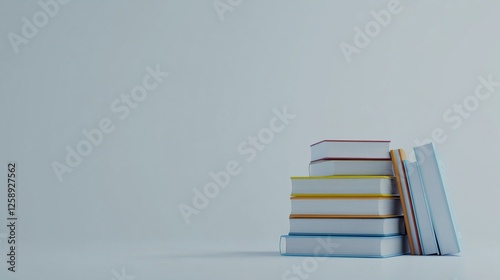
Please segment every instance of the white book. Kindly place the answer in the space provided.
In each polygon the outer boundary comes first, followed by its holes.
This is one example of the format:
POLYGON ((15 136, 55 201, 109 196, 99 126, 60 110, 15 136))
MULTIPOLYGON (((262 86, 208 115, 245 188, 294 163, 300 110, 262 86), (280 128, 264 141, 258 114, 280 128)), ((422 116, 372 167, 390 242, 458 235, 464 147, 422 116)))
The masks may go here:
POLYGON ((418 230, 420 243, 422 247, 422 255, 428 255, 437 254, 439 253, 433 226, 428 207, 427 201, 418 170, 417 163, 405 160, 404 163, 410 191, 411 199, 412 199, 415 217, 418 230))
POLYGON ((414 148, 416 156, 417 164, 421 177, 421 181, 424 189, 428 204, 431 218, 434 228, 440 254, 444 255, 451 254, 456 254, 460 252, 460 248, 455 226, 454 219, 449 205, 445 187, 433 143, 430 143, 414 148))
POLYGON ((291 197, 291 216, 298 215, 313 215, 334 216, 338 215, 365 216, 388 216, 400 215, 402 214, 401 205, 398 197, 317 197, 291 197))
POLYGON ((290 235, 347 235, 370 236, 387 236, 405 234, 404 221, 402 217, 395 217, 393 218, 313 218, 302 218, 290 219, 290 235))
POLYGON ((344 159, 329 158, 315 161, 310 163, 310 176, 321 176, 344 175, 370 175, 393 176, 392 164, 390 159, 382 159, 378 160, 374 159, 344 159))
POLYGON ((407 253, 408 249, 405 235, 382 237, 371 237, 349 236, 298 236, 286 235, 281 237, 280 242, 280 253, 283 255, 308 256, 315 256, 320 257, 324 256, 337 257, 388 257, 400 255, 407 253))
POLYGON ((334 157, 332 158, 389 158, 389 149, 390 141, 364 140, 324 140, 311 145, 311 162, 322 158, 334 157))
POLYGON ((333 195, 398 195, 398 193, 393 177, 389 176, 311 176, 307 177, 291 177, 292 185, 292 196, 310 196, 333 195))

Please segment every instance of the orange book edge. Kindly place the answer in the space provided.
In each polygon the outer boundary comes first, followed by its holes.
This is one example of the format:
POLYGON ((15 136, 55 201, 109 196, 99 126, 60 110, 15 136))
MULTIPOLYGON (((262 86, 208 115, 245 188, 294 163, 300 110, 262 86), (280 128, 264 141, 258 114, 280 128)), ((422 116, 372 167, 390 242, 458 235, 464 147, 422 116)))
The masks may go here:
POLYGON ((392 218, 403 217, 400 215, 351 215, 325 214, 291 214, 289 218, 292 219, 329 219, 333 218, 338 219, 377 219, 388 218, 392 218))
POLYGON ((385 198, 383 197, 392 198, 400 196, 397 194, 293 194, 292 192, 291 197, 296 197, 313 198, 317 197, 322 198, 320 197, 327 198, 385 198))
MULTIPOLYGON (((415 229, 415 233, 417 236, 417 244, 418 252, 422 253, 422 248, 419 239, 420 233, 419 235, 418 227, 416 223, 416 219, 414 209, 413 203, 410 197, 409 198, 409 203, 411 208, 410 210, 412 217, 413 222, 413 226, 415 229)), ((399 163, 402 165, 403 169, 403 177, 406 182, 406 190, 409 196, 410 196, 411 193, 409 187, 409 183, 407 179, 406 170, 405 170, 403 161, 406 159, 406 155, 403 149, 398 149, 399 154, 401 162, 399 163)))
POLYGON ((396 150, 391 150, 390 153, 391 158, 393 167, 394 174, 396 179, 396 183, 400 196, 399 196, 404 219, 405 228, 410 249, 410 253, 415 256, 415 245, 411 236, 410 226, 408 218, 408 213, 404 199, 401 179, 402 179, 403 174, 399 174, 398 165, 395 154, 396 150))
POLYGON ((340 195, 316 196, 318 195, 314 196, 291 196, 290 198, 291 200, 310 199, 396 199, 400 198, 396 195, 397 196, 389 195, 391 196, 381 195, 340 195))

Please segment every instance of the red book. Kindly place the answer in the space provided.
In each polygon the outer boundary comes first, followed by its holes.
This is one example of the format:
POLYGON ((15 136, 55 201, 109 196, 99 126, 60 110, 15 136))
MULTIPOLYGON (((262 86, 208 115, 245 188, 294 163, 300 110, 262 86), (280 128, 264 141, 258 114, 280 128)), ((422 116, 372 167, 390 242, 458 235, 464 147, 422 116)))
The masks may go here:
POLYGON ((331 158, 340 159, 390 159, 389 149, 390 141, 384 140, 324 140, 319 142, 318 142, 311 145, 311 162, 323 159, 331 158))

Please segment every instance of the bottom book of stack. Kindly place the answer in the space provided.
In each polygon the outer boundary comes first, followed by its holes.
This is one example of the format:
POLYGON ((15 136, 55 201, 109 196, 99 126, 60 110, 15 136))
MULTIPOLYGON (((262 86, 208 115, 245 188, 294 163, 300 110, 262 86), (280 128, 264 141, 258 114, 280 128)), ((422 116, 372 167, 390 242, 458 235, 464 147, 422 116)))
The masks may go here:
POLYGON ((406 243, 407 239, 405 235, 387 236, 305 236, 283 235, 280 241, 280 253, 283 255, 312 256, 355 257, 389 257, 401 255, 408 252, 406 243))

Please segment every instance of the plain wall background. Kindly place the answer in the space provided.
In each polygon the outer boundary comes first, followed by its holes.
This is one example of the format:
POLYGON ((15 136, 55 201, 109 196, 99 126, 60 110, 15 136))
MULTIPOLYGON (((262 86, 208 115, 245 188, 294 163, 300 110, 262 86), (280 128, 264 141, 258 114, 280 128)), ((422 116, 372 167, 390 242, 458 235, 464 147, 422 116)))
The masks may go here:
MULTIPOLYGON (((31 18, 40 8, 35 1, 11 2, 0 2, 0 160, 4 183, 8 159, 18 162, 18 205, 20 253, 26 260, 34 250, 108 250, 134 248, 161 248, 169 250, 225 249, 230 250, 277 250, 279 236, 288 232, 290 176, 307 174, 310 144, 323 139, 392 139, 392 148, 403 147, 409 152, 416 142, 429 137, 435 128, 443 128, 448 139, 437 147, 446 165, 450 194, 466 247, 479 245, 500 246, 497 235, 500 225, 497 215, 499 155, 500 90, 494 93, 455 130, 443 118, 444 112, 474 93, 479 77, 492 74, 493 80, 500 81, 500 38, 496 34, 500 25, 499 3, 494 1, 400 1, 403 8, 369 45, 347 63, 339 47, 342 41, 353 45, 354 27, 362 28, 373 18, 369 11, 385 9, 388 1, 244 1, 220 20, 211 1, 152 1, 128 2, 74 1, 60 7, 60 12, 15 54, 7 37, 8 32, 21 33, 22 17, 31 18), (105 116, 112 119, 116 127, 91 154, 60 183, 52 170, 52 161, 64 162, 66 145, 73 147, 84 138, 81 129, 94 129, 105 116), (194 188, 202 189, 211 179, 207 173, 223 170, 229 160, 237 160, 243 171, 187 225, 178 210, 179 203, 191 203, 194 188), (157 65, 171 75, 122 121, 109 109, 113 100, 140 84, 148 66, 157 65), (267 126, 274 109, 284 108, 297 116, 249 163, 237 151, 238 145, 267 126)), ((2 182, 0 208, 6 209, 5 186, 2 182)))

